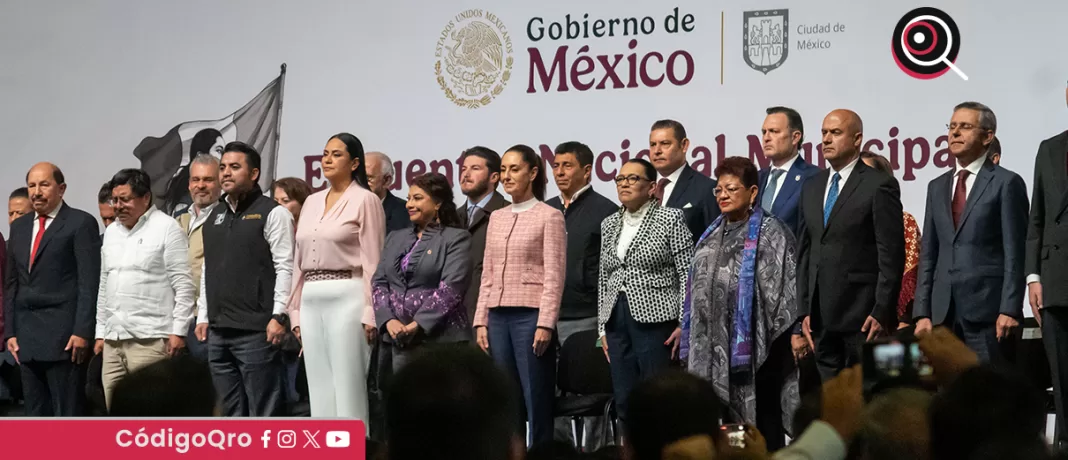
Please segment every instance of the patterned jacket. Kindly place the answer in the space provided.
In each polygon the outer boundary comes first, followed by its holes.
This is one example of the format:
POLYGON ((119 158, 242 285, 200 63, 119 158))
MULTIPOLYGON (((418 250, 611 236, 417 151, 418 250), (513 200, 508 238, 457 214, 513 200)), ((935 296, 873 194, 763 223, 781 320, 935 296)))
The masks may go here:
POLYGON ((488 226, 482 275, 474 326, 487 326, 489 309, 500 307, 530 307, 539 309, 538 327, 555 329, 563 292, 566 267, 566 232, 563 214, 544 203, 538 201, 533 208, 519 213, 513 212, 511 205, 492 212, 488 226))
POLYGON ((619 293, 625 288, 630 312, 634 320, 640 323, 655 323, 681 319, 686 280, 694 254, 692 235, 683 218, 682 210, 660 206, 654 200, 646 211, 636 236, 630 245, 623 260, 618 257, 617 250, 623 223, 624 208, 602 221, 602 240, 598 288, 599 326, 600 333, 604 336, 604 328, 611 315, 619 293))

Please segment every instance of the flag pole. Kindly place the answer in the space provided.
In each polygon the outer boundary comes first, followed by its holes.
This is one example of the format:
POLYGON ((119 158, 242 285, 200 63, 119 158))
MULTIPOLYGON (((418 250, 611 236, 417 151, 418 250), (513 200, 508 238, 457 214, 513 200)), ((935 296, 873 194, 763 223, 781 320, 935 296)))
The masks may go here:
MULTIPOLYGON (((277 179, 277 169, 278 157, 280 154, 280 140, 281 132, 282 112, 284 100, 284 94, 285 80, 287 69, 287 64, 283 62, 280 67, 279 98, 278 102, 279 106, 278 111, 278 118, 276 124, 275 147, 275 154, 272 160, 271 170, 274 177, 271 178, 272 181, 277 179)), ((269 195, 274 192, 268 190, 264 191, 269 195)))

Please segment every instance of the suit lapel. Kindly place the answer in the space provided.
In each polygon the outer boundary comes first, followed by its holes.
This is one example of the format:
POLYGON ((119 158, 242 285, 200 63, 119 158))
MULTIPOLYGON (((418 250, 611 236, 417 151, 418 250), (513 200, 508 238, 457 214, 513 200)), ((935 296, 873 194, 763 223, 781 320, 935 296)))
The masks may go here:
POLYGON ((472 212, 472 217, 466 228, 471 229, 477 226, 484 220, 486 216, 486 212, 481 208, 477 208, 472 212))
MULTIPOLYGON (((47 227, 38 246, 37 251, 34 257, 35 265, 40 259, 41 255, 48 244, 53 238, 55 234, 63 228, 67 211, 67 207, 64 202, 61 206, 59 211, 53 221, 47 227)), ((37 235, 31 235, 31 248, 33 239, 37 235)), ((33 233, 32 228, 32 222, 31 225, 31 233, 33 233)))
MULTIPOLYGON (((818 219, 811 219, 817 216, 804 215, 804 220, 819 222, 821 227, 825 232, 826 228, 823 222, 823 209, 824 203, 822 200, 824 191, 828 183, 830 175, 829 169, 822 169, 808 182, 811 189, 808 198, 808 203, 802 203, 802 209, 800 212, 804 213, 806 209, 810 209, 814 212, 818 213, 818 219)), ((802 201, 807 197, 802 193, 802 201)))
POLYGON ((681 208, 687 203, 680 203, 685 193, 685 190, 689 183, 690 176, 695 173, 688 165, 684 165, 681 173, 677 182, 675 183, 670 197, 667 197, 666 206, 674 208, 681 208))
POLYGON ((802 173, 801 169, 805 161, 799 156, 797 159, 782 179, 782 184, 779 190, 778 195, 773 203, 773 213, 778 212, 777 208, 790 200, 800 189, 801 182, 800 177, 802 173))
POLYGON ((988 159, 979 171, 973 184, 972 189, 968 194, 964 211, 962 213, 960 222, 955 231, 955 237, 960 234, 960 229, 964 226, 970 213, 974 207, 975 203, 986 189, 989 184, 992 180, 994 172, 994 165, 988 159))
POLYGON ((824 230, 825 232, 834 221, 836 216, 849 198, 858 187, 860 182, 864 180, 864 175, 868 167, 862 161, 857 160, 853 170, 847 179, 836 200, 824 230))
POLYGON ((954 225, 952 219, 952 202, 954 169, 952 169, 935 179, 939 183, 935 188, 935 193, 939 193, 939 196, 934 197, 936 203, 940 203, 943 211, 935 214, 935 218, 943 217, 945 228, 954 229, 954 225))
POLYGON ((1068 208, 1068 168, 1068 141, 1068 137, 1064 137, 1065 141, 1057 144, 1050 156, 1053 164, 1049 166, 1053 174, 1051 174, 1054 190, 1061 190, 1061 195, 1058 210, 1054 218, 1059 218, 1068 208))

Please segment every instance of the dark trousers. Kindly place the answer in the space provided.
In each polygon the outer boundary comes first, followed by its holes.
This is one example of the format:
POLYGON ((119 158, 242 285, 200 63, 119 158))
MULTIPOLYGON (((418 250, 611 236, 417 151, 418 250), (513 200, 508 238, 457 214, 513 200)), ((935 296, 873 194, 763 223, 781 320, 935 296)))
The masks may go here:
POLYGON ((996 322, 988 322, 978 323, 965 320, 958 315, 955 303, 951 301, 951 305, 943 324, 950 327, 956 336, 962 340, 969 348, 976 353, 981 363, 987 363, 994 367, 1004 368, 1010 366, 1015 355, 1015 348, 1016 338, 1015 334, 998 341, 996 333, 996 322))
POLYGON ((84 415, 85 395, 85 380, 86 372, 85 365, 77 365, 68 360, 58 361, 30 361, 21 363, 21 377, 25 402, 25 415, 29 417, 75 417, 84 415))
POLYGON ((664 344, 677 326, 677 321, 645 324, 635 321, 630 312, 626 294, 619 293, 611 315, 605 327, 616 410, 621 420, 626 420, 628 396, 638 383, 653 377, 671 366, 671 348, 664 344))
POLYGON ((266 331, 250 331, 211 327, 208 336, 208 361, 216 391, 222 400, 222 414, 226 416, 241 416, 264 417, 284 415, 286 397, 285 370, 280 350, 266 341, 266 331))
POLYGON ((1045 307, 1040 311, 1042 322, 1042 339, 1050 365, 1054 399, 1055 403, 1059 439, 1053 441, 1062 443, 1068 432, 1068 415, 1065 411, 1065 405, 1068 400, 1068 307, 1045 307))
MULTIPOLYGON (((783 418, 782 390, 788 373, 795 372, 791 343, 791 333, 787 332, 774 341, 769 350, 767 359, 756 374, 754 387, 756 402, 756 427, 764 437, 768 451, 773 452, 785 447, 786 428, 783 418)), ((800 437, 800 433, 793 433, 794 438, 800 437)))
POLYGON ((821 329, 813 332, 816 350, 815 354, 816 366, 822 380, 826 381, 838 375, 841 370, 861 363, 861 348, 867 337, 866 333, 856 332, 835 332, 821 329))
POLYGON ((530 446, 551 443, 553 439, 553 412, 555 401, 556 371, 556 354, 555 341, 551 340, 545 352, 540 357, 534 354, 533 346, 539 313, 538 309, 519 307, 499 307, 490 309, 487 331, 491 354, 495 361, 518 382, 523 394, 529 426, 529 436, 530 446))
POLYGON ((186 347, 190 355, 198 360, 206 363, 208 361, 207 342, 200 342, 197 338, 195 331, 196 327, 196 322, 195 319, 190 326, 186 336, 186 347))

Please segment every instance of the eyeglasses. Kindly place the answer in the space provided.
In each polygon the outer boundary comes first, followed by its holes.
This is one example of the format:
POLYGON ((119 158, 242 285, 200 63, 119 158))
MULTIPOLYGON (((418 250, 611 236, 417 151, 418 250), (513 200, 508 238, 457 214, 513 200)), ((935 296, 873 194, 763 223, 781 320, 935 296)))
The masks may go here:
POLYGON ((733 195, 737 193, 741 190, 743 190, 743 187, 728 186, 724 188, 718 187, 713 190, 713 196, 719 196, 722 192, 726 191, 728 195, 733 195))
POLYGON ((652 181, 648 179, 637 175, 633 175, 622 176, 622 175, 614 177, 614 180, 617 185, 621 185, 624 183, 627 185, 633 185, 640 181, 652 181))
POLYGON ((113 207, 119 204, 127 205, 134 201, 137 197, 124 196, 126 197, 113 197, 107 202, 113 207))
POLYGON ((980 129, 985 129, 978 126, 967 123, 951 123, 946 125, 946 128, 950 131, 954 131, 959 129, 961 131, 968 131, 979 128, 980 129))

